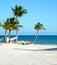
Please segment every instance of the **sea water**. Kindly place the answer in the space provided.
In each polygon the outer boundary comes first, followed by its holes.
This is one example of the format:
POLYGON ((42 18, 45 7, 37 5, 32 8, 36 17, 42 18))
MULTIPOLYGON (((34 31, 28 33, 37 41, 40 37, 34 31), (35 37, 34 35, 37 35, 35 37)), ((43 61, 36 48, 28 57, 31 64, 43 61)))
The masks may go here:
MULTIPOLYGON (((57 35, 38 35, 38 36, 36 40, 35 44, 57 44, 57 35)), ((33 40, 34 42, 35 36, 35 35, 19 35, 18 38, 19 41, 23 41, 21 40, 26 41, 32 42, 33 40)), ((6 40, 4 40, 4 36, 2 35, 0 35, 0 40, 1 38, 0 43, 2 43, 6 40)), ((11 38, 16 36, 14 35, 9 37, 11 37, 11 38)))

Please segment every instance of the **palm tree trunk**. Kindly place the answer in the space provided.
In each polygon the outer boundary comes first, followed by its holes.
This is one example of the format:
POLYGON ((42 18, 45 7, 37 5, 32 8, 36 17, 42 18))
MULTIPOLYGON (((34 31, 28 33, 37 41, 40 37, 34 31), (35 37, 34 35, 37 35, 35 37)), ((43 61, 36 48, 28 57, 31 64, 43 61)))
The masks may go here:
POLYGON ((7 30, 5 30, 5 44, 6 42, 6 34, 7 30))
POLYGON ((38 35, 38 31, 37 30, 36 36, 33 42, 34 43, 35 43, 38 35))
POLYGON ((18 16, 16 16, 16 21, 17 25, 16 34, 16 44, 18 41, 18 16))
POLYGON ((9 41, 8 41, 10 44, 10 34, 11 30, 9 30, 9 41))

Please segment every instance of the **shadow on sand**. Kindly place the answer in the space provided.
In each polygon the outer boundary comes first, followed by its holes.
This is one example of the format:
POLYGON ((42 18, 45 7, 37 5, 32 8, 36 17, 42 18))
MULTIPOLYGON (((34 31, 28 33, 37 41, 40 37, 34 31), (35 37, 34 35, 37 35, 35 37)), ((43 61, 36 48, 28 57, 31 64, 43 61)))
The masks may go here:
POLYGON ((57 51, 57 48, 53 48, 43 49, 26 49, 18 48, 14 48, 15 50, 19 50, 30 51, 57 51))

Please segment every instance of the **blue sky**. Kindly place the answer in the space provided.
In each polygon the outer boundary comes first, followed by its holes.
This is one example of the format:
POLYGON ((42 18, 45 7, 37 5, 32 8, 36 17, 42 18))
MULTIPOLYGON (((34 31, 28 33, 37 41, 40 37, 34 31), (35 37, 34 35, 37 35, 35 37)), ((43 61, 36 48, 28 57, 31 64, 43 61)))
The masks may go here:
MULTIPOLYGON (((28 9, 27 10, 28 13, 24 15, 20 18, 19 19, 21 25, 22 23, 23 27, 23 28, 20 29, 18 34, 21 35, 28 35, 29 34, 30 35, 35 34, 36 31, 34 29, 34 25, 38 22, 40 22, 45 26, 46 30, 46 31, 43 30, 38 32, 40 33, 38 34, 43 35, 51 35, 49 34, 53 35, 57 35, 57 0, 0 0, 0 22, 4 21, 2 20, 6 20, 6 19, 14 16, 12 11, 11 8, 14 7, 16 6, 14 5, 18 5, 19 7, 19 5, 23 6, 24 9, 28 9)), ((4 34, 4 32, 3 28, 0 28, 0 34, 4 34)), ((11 34, 16 34, 16 32, 14 31, 12 31, 11 34)))

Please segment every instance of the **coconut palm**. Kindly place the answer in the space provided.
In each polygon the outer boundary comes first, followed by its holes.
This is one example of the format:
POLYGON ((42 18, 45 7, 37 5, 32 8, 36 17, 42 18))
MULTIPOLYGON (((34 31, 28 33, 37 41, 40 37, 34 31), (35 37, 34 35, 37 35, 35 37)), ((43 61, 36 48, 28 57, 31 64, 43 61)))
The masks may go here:
POLYGON ((3 26, 3 27, 5 30, 5 43, 6 41, 6 33, 8 29, 7 25, 8 27, 8 22, 6 21, 3 26))
MULTIPOLYGON (((8 23, 9 25, 8 24, 9 36, 9 44, 10 42, 10 36, 11 30, 16 30, 17 28, 15 18, 13 17, 14 18, 10 18, 8 23)), ((19 21, 18 24, 18 29, 21 27, 23 26, 19 24, 19 21)))
POLYGON ((21 17, 22 15, 27 13, 28 12, 24 9, 23 8, 22 6, 17 6, 16 4, 15 8, 12 8, 13 12, 16 17, 16 23, 17 27, 16 32, 16 39, 17 37, 16 42, 18 41, 18 17, 21 17))
POLYGON ((1 24, 0 22, 0 26, 4 28, 2 29, 5 29, 5 43, 6 41, 6 33, 8 29, 8 18, 6 21, 2 21, 5 23, 1 24))
POLYGON ((10 44, 10 35, 12 28, 13 30, 14 22, 15 18, 13 17, 14 18, 9 18, 8 25, 9 23, 8 27, 9 33, 8 37, 9 35, 9 41, 8 41, 10 44))
POLYGON ((42 25, 39 21, 36 25, 35 23, 34 29, 37 31, 36 36, 33 42, 34 44, 36 40, 38 35, 38 31, 44 29, 45 31, 44 25, 43 27, 43 23, 42 25))

